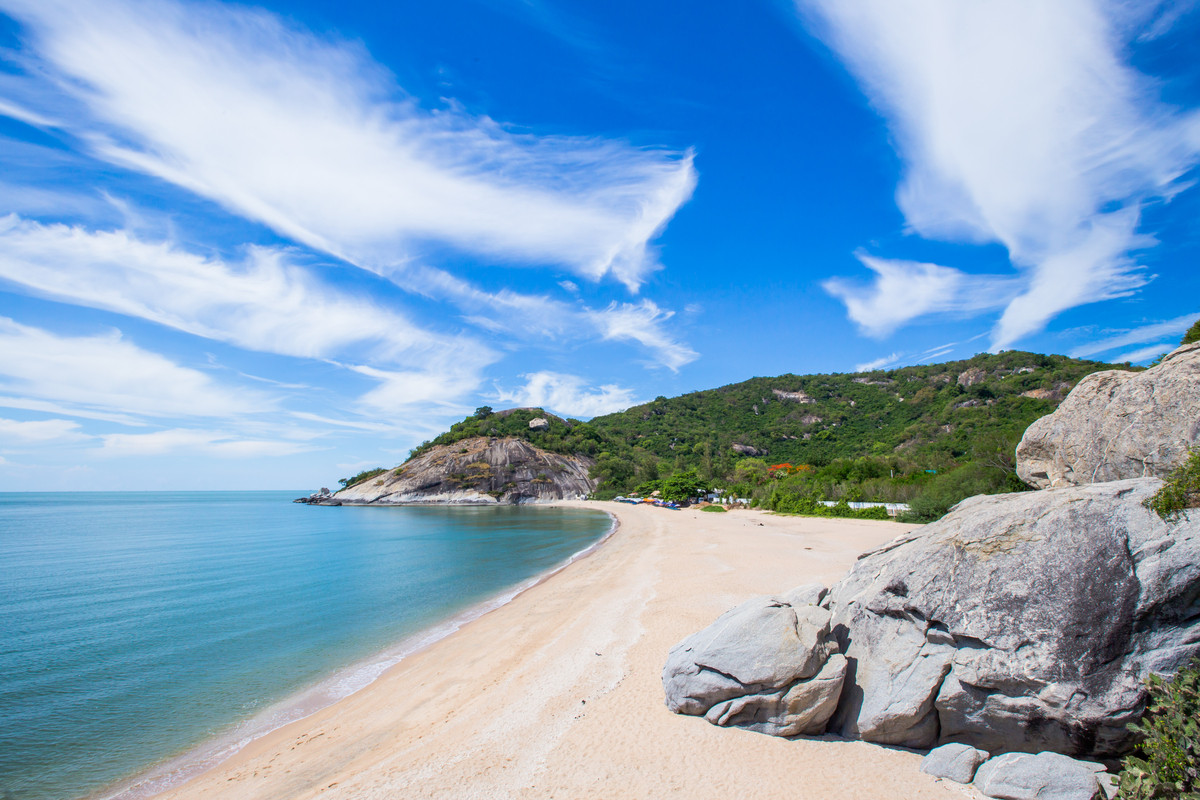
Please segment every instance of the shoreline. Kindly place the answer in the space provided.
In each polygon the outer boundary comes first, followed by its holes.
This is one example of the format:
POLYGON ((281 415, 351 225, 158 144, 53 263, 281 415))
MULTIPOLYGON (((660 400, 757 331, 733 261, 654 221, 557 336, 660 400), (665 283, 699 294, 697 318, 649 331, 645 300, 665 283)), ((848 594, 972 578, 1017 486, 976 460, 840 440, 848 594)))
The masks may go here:
POLYGON ((610 518, 609 527, 598 539, 549 569, 470 606, 448 618, 408 636, 380 651, 336 670, 313 684, 301 688, 245 720, 235 723, 229 730, 208 739, 180 754, 120 781, 83 796, 80 800, 144 800, 160 796, 224 764, 254 742, 290 725, 296 724, 364 690, 408 658, 457 633, 473 622, 512 602, 520 596, 595 552, 618 532, 621 520, 608 509, 598 509, 582 501, 562 501, 553 503, 527 504, 532 507, 570 507, 603 512, 610 518))
POLYGON ((232 800, 259 798, 477 798, 668 797, 712 799, 754 795, 763 798, 937 798, 975 796, 918 772, 919 753, 829 737, 779 739, 672 714, 663 703, 661 671, 668 649, 748 597, 781 592, 814 580, 830 585, 863 553, 913 528, 893 522, 779 517, 748 509, 720 515, 578 500, 561 504, 604 510, 617 519, 621 533, 514 598, 388 669, 367 687, 307 717, 256 739, 229 759, 156 796, 164 800, 220 796, 232 800))

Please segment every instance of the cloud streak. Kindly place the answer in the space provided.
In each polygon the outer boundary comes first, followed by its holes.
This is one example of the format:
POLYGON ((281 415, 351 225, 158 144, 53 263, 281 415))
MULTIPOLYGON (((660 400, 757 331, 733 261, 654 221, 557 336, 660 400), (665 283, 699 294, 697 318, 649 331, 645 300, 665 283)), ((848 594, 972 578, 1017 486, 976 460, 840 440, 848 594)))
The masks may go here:
POLYGON ((992 335, 992 347, 999 350, 1044 327, 1056 314, 1078 305, 1128 295, 1147 282, 1133 255, 1155 241, 1139 231, 1143 205, 1177 191, 1179 178, 1196 163, 1200 148, 1200 114, 1178 113, 1156 101, 1150 81, 1120 60, 1122 34, 1101 0, 1066 0, 1049 4, 1028 0, 999 3, 961 3, 954 0, 798 0, 820 37, 834 49, 887 121, 905 168, 896 199, 911 229, 926 238, 973 243, 1001 242, 1020 273, 1021 292, 1008 300, 992 335))
POLYGON ((610 383, 593 389, 582 377, 546 371, 522 375, 527 381, 525 386, 513 391, 499 390, 496 399, 500 403, 523 407, 540 407, 569 416, 588 418, 623 410, 637 403, 633 391, 610 383))
POLYGON ((561 265, 594 280, 609 274, 635 290, 658 265, 650 243, 692 193, 696 180, 690 153, 591 138, 516 133, 486 117, 471 115, 453 105, 431 112, 407 96, 359 45, 317 37, 262 11, 197 3, 100 1, 84 4, 52 0, 2 0, 1 5, 30 27, 32 49, 48 72, 90 110, 92 118, 65 121, 97 156, 185 187, 299 242, 378 271, 387 271, 408 248, 431 244, 504 261, 561 265))
POLYGON ((98 412, 155 417, 231 417, 273 411, 276 403, 260 393, 222 386, 200 371, 177 365, 165 357, 146 351, 121 338, 119 332, 91 337, 61 336, 0 316, 0 391, 47 403, 61 412, 70 414, 72 406, 82 409, 84 418, 98 412))

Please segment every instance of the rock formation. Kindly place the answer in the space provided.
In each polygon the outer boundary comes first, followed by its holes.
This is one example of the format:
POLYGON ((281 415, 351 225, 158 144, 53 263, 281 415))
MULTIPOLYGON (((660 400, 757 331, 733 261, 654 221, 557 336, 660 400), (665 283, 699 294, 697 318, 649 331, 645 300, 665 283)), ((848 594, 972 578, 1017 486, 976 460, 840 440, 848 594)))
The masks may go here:
POLYGON ((1099 758, 1122 754, 1132 743, 1126 724, 1138 720, 1145 699, 1142 677, 1149 671, 1172 672, 1200 650, 1200 519, 1165 522, 1141 503, 1161 485, 1156 479, 1140 479, 1027 493, 974 497, 962 502, 946 517, 883 549, 864 556, 828 596, 835 631, 851 666, 833 727, 848 736, 884 743, 924 748, 952 740, 994 752, 1044 750, 1099 758))
POLYGON ((595 481, 587 475, 594 462, 586 457, 550 453, 518 438, 476 437, 433 447, 400 467, 344 489, 325 499, 317 500, 314 504, 391 504, 414 503, 469 504, 510 504, 569 499, 586 496, 595 489, 595 481))
POLYGON ((830 611, 817 606, 825 587, 809 585, 780 598, 756 598, 726 613, 710 626, 686 639, 670 651, 662 676, 668 707, 677 713, 702 716, 715 725, 740 727, 780 736, 821 733, 837 705, 847 665, 830 633, 830 611))
POLYGON ((1200 440, 1200 342, 1182 346, 1166 356, 1160 364, 1143 372, 1114 370, 1094 373, 1083 378, 1053 413, 1032 423, 1017 448, 1018 477, 1037 488, 1118 480, 1136 477, 1163 476, 1184 459, 1188 448, 1200 440))

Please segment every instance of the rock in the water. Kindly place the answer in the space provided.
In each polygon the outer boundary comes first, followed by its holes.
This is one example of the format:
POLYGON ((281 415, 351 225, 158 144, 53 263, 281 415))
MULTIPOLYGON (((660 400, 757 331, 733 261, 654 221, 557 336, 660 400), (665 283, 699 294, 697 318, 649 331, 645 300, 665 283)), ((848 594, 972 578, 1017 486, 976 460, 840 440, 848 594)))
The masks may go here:
POLYGON ((1094 800, 1100 796, 1101 790, 1094 765, 1083 763, 1056 753, 1044 752, 1038 754, 1012 753, 992 758, 979 767, 973 784, 981 793, 999 800, 1094 800))
POLYGON ((1144 372, 1114 371, 1097 372, 1083 378, 1055 412, 1034 422, 1026 431, 1016 451, 1018 477, 1039 488, 1155 476, 1162 477, 1185 458, 1189 447, 1200 441, 1200 342, 1177 348, 1158 365, 1144 372))
POLYGON ((931 750, 921 762, 920 771, 928 774, 966 784, 971 783, 979 766, 989 758, 988 752, 960 743, 949 743, 931 750))
POLYGON ((1146 696, 1142 680, 1147 671, 1173 672, 1200 650, 1200 513, 1167 523, 1141 504, 1161 485, 1155 478, 966 499, 941 520, 860 559, 824 600, 833 613, 833 629, 850 664, 840 705, 829 727, 851 738, 921 748, 956 740, 993 752, 1047 751, 1102 757, 1121 755, 1132 743, 1126 724, 1138 720, 1146 696))
POLYGON ((824 587, 802 587, 781 598, 757 598, 726 613, 707 628, 685 639, 671 650, 662 676, 668 708, 677 713, 703 716, 713 724, 739 727, 780 736, 821 733, 837 705, 847 665, 830 633, 829 610, 805 603, 820 601, 824 587))

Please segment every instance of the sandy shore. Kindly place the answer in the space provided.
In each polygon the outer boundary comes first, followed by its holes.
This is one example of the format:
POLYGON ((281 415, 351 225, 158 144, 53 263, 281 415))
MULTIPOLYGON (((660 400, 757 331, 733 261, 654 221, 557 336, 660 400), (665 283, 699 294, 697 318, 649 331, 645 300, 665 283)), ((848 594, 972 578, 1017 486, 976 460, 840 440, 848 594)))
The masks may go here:
POLYGON ((668 649, 742 600, 814 581, 833 583, 861 552, 888 541, 909 527, 885 522, 774 517, 754 510, 718 514, 588 502, 618 516, 622 527, 598 551, 427 649, 402 661, 369 687, 312 716, 261 738, 229 761, 158 797, 165 798, 561 798, 836 798, 962 798, 970 795, 961 787, 918 773, 919 754, 860 743, 821 739, 787 740, 712 726, 700 718, 672 715, 664 706, 660 675, 668 649))

